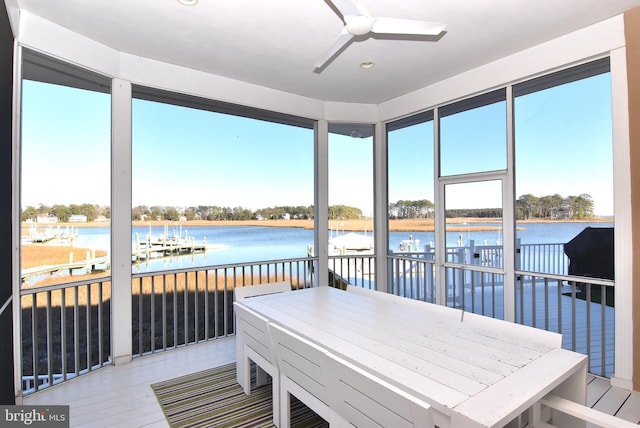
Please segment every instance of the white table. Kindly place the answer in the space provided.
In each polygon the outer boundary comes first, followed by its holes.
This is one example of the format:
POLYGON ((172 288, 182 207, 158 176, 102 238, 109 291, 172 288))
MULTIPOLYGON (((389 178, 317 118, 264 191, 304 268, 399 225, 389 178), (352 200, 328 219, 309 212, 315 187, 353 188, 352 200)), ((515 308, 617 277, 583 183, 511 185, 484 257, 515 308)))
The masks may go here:
POLYGON ((561 335, 468 313, 463 314, 460 310, 397 298, 393 301, 327 287, 321 287, 246 299, 240 303, 275 323, 311 341, 333 353, 369 371, 430 404, 434 412, 434 422, 441 427, 502 427, 538 402, 550 392, 583 404, 586 397, 587 356, 560 349, 561 335))

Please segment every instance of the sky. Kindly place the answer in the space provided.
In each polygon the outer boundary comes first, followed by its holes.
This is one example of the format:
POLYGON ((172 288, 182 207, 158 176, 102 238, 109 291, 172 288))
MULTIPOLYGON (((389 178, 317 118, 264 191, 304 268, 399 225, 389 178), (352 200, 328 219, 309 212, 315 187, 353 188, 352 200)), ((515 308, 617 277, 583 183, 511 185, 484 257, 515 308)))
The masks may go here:
MULTIPOLYGON (((515 173, 516 179, 515 198, 529 193, 538 197, 558 194, 564 197, 588 194, 593 197, 595 214, 602 215, 613 215, 613 168, 610 81, 608 73, 580 81, 519 97, 515 101, 515 173)), ((506 168, 506 106, 504 102, 442 118, 441 131, 442 148, 442 175, 487 171, 506 168)), ((434 200, 433 185, 434 168, 433 155, 434 148, 433 122, 428 122, 392 132, 389 137, 389 170, 389 201, 425 199, 434 200), (417 190, 416 183, 430 183, 417 190)), ((487 182, 485 187, 478 183, 471 185, 447 187, 446 208, 488 208, 501 206, 501 189, 495 182, 487 182)))
POLYGON ((226 207, 242 207, 252 209, 289 205, 313 205, 313 130, 172 106, 147 101, 135 100, 133 106, 133 205, 156 205, 189 206, 206 205, 226 207))
MULTIPOLYGON (((139 100, 133 100, 133 205, 185 207, 203 205, 254 209, 277 206, 313 204, 313 130, 306 129, 139 100)), ((538 197, 559 194, 563 197, 588 193, 594 198, 596 215, 613 214, 611 132, 609 75, 606 74, 517 98, 515 104, 516 164, 516 197, 530 193, 538 197)), ((110 205, 110 99, 108 95, 26 81, 23 88, 22 206, 84 204, 110 205)), ((442 172, 446 175, 506 168, 505 107, 503 102, 443 118, 441 127, 442 151, 442 172)), ((433 123, 428 122, 392 132, 389 137, 389 201, 433 199, 433 123)), ((355 206, 370 216, 373 209, 373 140, 331 134, 329 140, 329 204, 355 206)), ((500 187, 493 183, 447 186, 446 208, 483 208, 500 206, 500 187)))

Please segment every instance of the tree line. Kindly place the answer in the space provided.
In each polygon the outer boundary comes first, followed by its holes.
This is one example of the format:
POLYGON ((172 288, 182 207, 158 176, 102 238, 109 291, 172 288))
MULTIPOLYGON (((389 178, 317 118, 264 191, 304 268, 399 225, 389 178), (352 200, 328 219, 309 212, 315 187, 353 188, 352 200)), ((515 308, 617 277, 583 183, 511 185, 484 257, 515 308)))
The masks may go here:
POLYGON ((233 207, 226 207, 202 205, 179 209, 175 207, 165 206, 146 206, 143 205, 132 208, 132 220, 163 220, 176 221, 183 219, 188 221, 193 220, 205 220, 212 221, 235 220, 276 219, 281 219, 287 217, 299 219, 306 219, 313 218, 313 206, 286 206, 262 208, 254 211, 241 206, 233 207))
POLYGON ((87 221, 93 221, 100 216, 104 216, 106 219, 110 218, 110 206, 103 206, 86 203, 84 204, 72 204, 67 206, 58 204, 50 206, 40 204, 38 207, 28 206, 21 212, 21 220, 24 221, 30 220, 35 222, 39 215, 55 216, 60 222, 67 222, 72 215, 84 215, 87 217, 87 221))
MULTIPOLYGON (((210 220, 208 221, 235 220, 275 219, 289 218, 294 219, 314 219, 314 206, 281 206, 261 208, 254 211, 240 206, 236 207, 226 207, 202 205, 184 208, 171 206, 151 206, 142 205, 132 208, 131 221, 153 220, 170 221, 210 220)), ((40 204, 38 207, 28 206, 22 211, 21 217, 22 221, 30 220, 35 221, 39 215, 55 216, 61 222, 67 222, 72 215, 85 215, 88 221, 93 221, 100 215, 110 219, 110 207, 89 204, 79 205, 73 204, 68 206, 60 205, 49 206, 40 204)), ((334 205, 329 207, 329 220, 363 218, 362 211, 358 208, 342 205, 334 205)))
MULTIPOLYGON (((566 219, 579 220, 594 218, 594 203, 592 197, 586 193, 575 196, 563 197, 557 194, 539 197, 529 194, 524 194, 517 199, 515 204, 516 220, 542 219, 548 220, 557 219, 566 219)), ((396 219, 434 219, 435 207, 433 202, 428 200, 401 200, 389 204, 389 218, 396 219)), ((450 218, 459 217, 493 218, 502 216, 502 208, 482 208, 480 209, 454 209, 446 210, 446 217, 450 218)))
MULTIPOLYGON (((183 208, 168 206, 149 206, 141 205, 133 208, 131 216, 132 221, 149 220, 174 221, 185 220, 207 220, 212 221, 233 220, 278 219, 288 218, 293 219, 314 219, 314 206, 279 206, 258 209, 254 211, 241 207, 198 206, 183 208)), ((527 194, 519 197, 516 201, 515 211, 517 220, 542 219, 588 219, 594 217, 594 202, 590 195, 586 194, 564 197, 557 194, 540 197, 527 194)), ((62 222, 66 222, 73 215, 85 215, 88 221, 93 221, 99 216, 110 218, 110 207, 84 203, 79 205, 28 206, 22 212, 21 217, 22 221, 31 220, 35 221, 38 215, 52 215, 62 222)), ((401 200, 389 204, 388 216, 392 219, 434 219, 435 205, 431 200, 421 200, 401 200)), ((447 218, 460 217, 493 218, 502 216, 502 210, 498 208, 484 208, 482 209, 453 209, 446 212, 447 218)), ((352 219, 359 219, 364 217, 360 208, 343 205, 333 205, 328 208, 329 220, 352 219)))
MULTIPOLYGON (((277 219, 289 218, 294 219, 314 219, 314 206, 281 206, 261 208, 254 211, 241 207, 202 206, 202 205, 179 210, 174 207, 148 206, 139 206, 132 209, 132 220, 150 219, 159 220, 178 220, 182 218, 186 220, 207 220, 211 221, 234 220, 277 219)), ((333 205, 328 208, 329 219, 347 219, 362 218, 362 211, 358 208, 342 205, 333 205)))
POLYGON ((578 220, 594 218, 594 203, 592 197, 587 194, 581 194, 577 196, 573 196, 563 197, 557 194, 539 197, 530 194, 526 194, 519 197, 516 201, 516 216, 518 220, 539 219, 573 219, 578 220))

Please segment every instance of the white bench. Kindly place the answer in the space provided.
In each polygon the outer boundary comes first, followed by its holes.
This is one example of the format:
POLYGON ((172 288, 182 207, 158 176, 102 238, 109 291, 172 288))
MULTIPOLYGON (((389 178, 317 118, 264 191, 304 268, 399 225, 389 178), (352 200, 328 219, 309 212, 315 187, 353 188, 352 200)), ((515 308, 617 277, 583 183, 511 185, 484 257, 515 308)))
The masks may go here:
POLYGON ((238 383, 242 386, 246 396, 251 393, 251 360, 256 364, 257 386, 263 385, 266 381, 265 372, 271 375, 274 406, 273 419, 274 425, 279 426, 280 422, 280 417, 277 411, 277 404, 279 395, 279 373, 276 359, 272 350, 267 319, 246 308, 234 303, 236 314, 236 346, 237 360, 236 375, 238 383))
MULTIPOLYGON (((236 318, 236 347, 237 359, 240 363, 236 370, 237 381, 243 388, 245 394, 249 395, 251 387, 250 362, 253 361, 256 365, 256 382, 258 386, 266 384, 266 372, 272 377, 273 400, 274 404, 273 421, 275 426, 279 426, 280 420, 278 400, 279 396, 279 374, 275 356, 272 351, 271 339, 269 335, 268 320, 253 311, 234 303, 236 318)), ((287 281, 278 282, 238 287, 234 289, 234 296, 236 302, 252 297, 282 292, 291 291, 291 284, 287 281)))
POLYGON ((331 420, 331 427, 373 427, 377 426, 399 428, 434 428, 430 405, 406 393, 394 386, 376 377, 354 365, 328 352, 327 357, 328 366, 326 372, 329 380, 330 404, 331 410, 338 415, 331 420))
MULTIPOLYGON (((301 337, 290 332, 272 323, 270 327, 271 336, 275 354, 277 359, 280 376, 280 428, 290 428, 290 398, 292 394, 325 420, 331 423, 332 417, 332 412, 328 404, 329 400, 329 393, 326 385, 328 368, 326 362, 326 351, 301 337)), ((276 404, 274 399, 274 413, 276 404)))
POLYGON ((234 291, 235 302, 243 299, 257 296, 282 292, 291 291, 291 283, 288 281, 278 281, 280 282, 275 282, 252 285, 248 285, 240 287, 236 287, 234 291))

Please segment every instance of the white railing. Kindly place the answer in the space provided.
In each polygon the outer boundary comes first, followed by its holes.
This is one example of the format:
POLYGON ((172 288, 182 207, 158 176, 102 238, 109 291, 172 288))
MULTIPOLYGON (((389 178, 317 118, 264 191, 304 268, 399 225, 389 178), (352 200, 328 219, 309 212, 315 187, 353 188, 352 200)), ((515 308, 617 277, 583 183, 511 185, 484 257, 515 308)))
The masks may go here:
POLYGON ((22 376, 24 394, 36 391, 107 365, 111 364, 110 327, 111 310, 110 305, 111 286, 110 277, 97 280, 88 280, 42 287, 21 289, 22 343, 22 376))
MULTIPOLYGON (((194 268, 157 272, 136 273, 132 275, 133 333, 133 352, 136 357, 235 334, 233 310, 233 291, 235 287, 282 280, 289 280, 294 288, 306 288, 313 284, 317 259, 313 257, 194 268)), ((91 371, 111 363, 111 285, 110 277, 21 290, 22 316, 23 393, 27 394, 91 371)), ((609 377, 613 372, 613 329, 614 317, 613 298, 614 282, 569 276, 552 272, 542 273, 523 270, 524 266, 546 267, 550 270, 564 270, 565 262, 545 262, 544 257, 561 256, 556 243, 539 246, 521 246, 519 268, 516 272, 516 322, 563 333, 564 347, 590 355, 590 372, 609 377)), ((448 248, 446 260, 456 266, 445 268, 447 305, 461 307, 468 311, 503 319, 504 281, 502 275, 490 272, 496 265, 501 266, 502 248, 483 246, 448 248)), ((435 302, 435 274, 433 250, 424 252, 394 253, 388 255, 388 281, 394 294, 430 302, 435 302)), ((348 284, 365 288, 375 288, 375 254, 331 256, 329 260, 330 285, 344 288, 348 284)))
MULTIPOLYGON (((132 324, 134 357, 235 334, 235 329, 232 306, 234 287, 282 279, 290 281, 294 288, 303 288, 311 285, 315 259, 303 258, 154 272, 132 274, 132 293, 133 317, 132 324)), ((26 395, 111 364, 111 285, 109 276, 96 279, 21 290, 22 316, 22 392, 26 395)))
POLYGON ((613 300, 615 285, 614 281, 564 275, 542 274, 518 271, 516 281, 516 322, 527 325, 563 334, 563 348, 589 355, 589 372, 610 378, 614 371, 614 337, 615 309, 613 300))
MULTIPOLYGON (((47 375, 29 376, 22 376, 22 391, 35 391, 37 387, 37 389, 43 389, 53 384, 50 382, 52 379, 54 384, 58 383, 65 380, 63 374, 54 374, 51 376, 47 375)), ((67 379, 74 377, 76 377, 72 375, 68 375, 67 379)))
POLYGON ((524 271, 563 275, 568 274, 569 259, 564 252, 564 244, 560 243, 540 244, 520 244, 520 240, 516 240, 516 269, 524 271))
POLYGON ((238 287, 277 281, 289 281, 294 289, 310 287, 312 283, 314 259, 310 258, 293 259, 191 268, 157 272, 132 274, 133 314, 133 353, 135 357, 228 336, 235 333, 233 309, 233 290, 238 287))
POLYGON ((402 296, 429 302, 435 302, 436 295, 435 276, 435 266, 434 262, 430 256, 422 257, 417 253, 405 254, 396 253, 388 255, 388 268, 389 278, 388 283, 391 287, 390 292, 396 295, 402 296))
POLYGON ((330 256, 328 261, 329 269, 329 285, 344 289, 348 284, 364 288, 375 288, 375 254, 365 254, 363 255, 352 255, 330 256))

